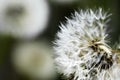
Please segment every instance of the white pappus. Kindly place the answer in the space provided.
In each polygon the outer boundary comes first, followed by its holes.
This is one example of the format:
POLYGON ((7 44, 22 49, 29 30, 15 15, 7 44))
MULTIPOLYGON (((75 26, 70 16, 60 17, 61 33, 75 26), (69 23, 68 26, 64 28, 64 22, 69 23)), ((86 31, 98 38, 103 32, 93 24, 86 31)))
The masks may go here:
POLYGON ((4 35, 8 35, 12 36, 16 38, 25 39, 30 39, 34 38, 39 35, 39 34, 43 32, 43 31, 46 27, 47 21, 48 23, 49 12, 49 8, 48 4, 46 0, 0 0, 0 33, 4 35))
POLYGON ((54 48, 55 52, 55 62, 57 69, 61 74, 65 75, 68 79, 73 80, 118 80, 120 77, 120 73, 119 75, 120 69, 120 65, 118 60, 117 52, 114 50, 107 44, 108 40, 108 35, 106 32, 107 24, 110 19, 109 20, 109 16, 112 16, 106 12, 104 12, 102 8, 100 8, 96 10, 89 9, 85 10, 81 10, 80 12, 75 12, 75 13, 72 18, 73 19, 68 19, 67 17, 67 21, 65 25, 62 24, 60 27, 61 31, 58 32, 57 37, 57 38, 54 43, 55 44, 54 48))

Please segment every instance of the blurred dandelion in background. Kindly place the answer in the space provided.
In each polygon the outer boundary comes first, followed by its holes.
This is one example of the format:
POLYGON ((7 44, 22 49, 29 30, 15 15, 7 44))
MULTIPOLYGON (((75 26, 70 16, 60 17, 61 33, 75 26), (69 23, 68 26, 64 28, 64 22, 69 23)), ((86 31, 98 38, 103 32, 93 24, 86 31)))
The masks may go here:
POLYGON ((77 1, 80 1, 78 0, 51 0, 53 1, 60 4, 69 4, 73 3, 77 1))
POLYGON ((53 52, 51 48, 48 44, 45 43, 47 42, 26 42, 28 43, 23 43, 16 45, 12 55, 12 61, 17 72, 21 74, 23 74, 31 78, 33 78, 33 80, 36 79, 42 79, 47 80, 47 79, 49 80, 53 78, 54 78, 55 72, 53 64, 52 54, 53 52))
POLYGON ((120 77, 120 73, 119 75, 120 70, 119 55, 118 55, 120 52, 117 52, 117 50, 113 50, 108 44, 108 40, 109 38, 107 32, 106 34, 107 27, 107 23, 111 20, 108 18, 112 15, 107 12, 103 11, 102 8, 98 8, 100 9, 92 10, 93 9, 82 10, 79 12, 75 12, 75 13, 72 17, 72 19, 67 19, 67 23, 65 25, 61 24, 60 29, 62 30, 58 32, 56 41, 55 42, 55 46, 54 46, 56 58, 55 59, 56 66, 59 72, 65 75, 68 79, 73 80, 118 80, 120 77))
POLYGON ((49 17, 49 9, 48 4, 46 0, 0 0, 0 33, 3 34, 8 35, 22 39, 26 38, 25 39, 33 38, 37 36, 38 36, 38 34, 42 33, 45 28, 47 25, 47 24, 49 17))

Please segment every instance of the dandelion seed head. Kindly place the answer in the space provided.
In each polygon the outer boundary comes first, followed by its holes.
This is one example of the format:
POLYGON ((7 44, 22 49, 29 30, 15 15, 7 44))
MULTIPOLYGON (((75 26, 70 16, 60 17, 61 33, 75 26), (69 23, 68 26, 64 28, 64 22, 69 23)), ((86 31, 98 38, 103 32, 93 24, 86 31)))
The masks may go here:
POLYGON ((52 0, 55 2, 61 4, 70 4, 78 1, 76 0, 52 0))
POLYGON ((48 4, 46 0, 33 0, 35 1, 31 0, 0 0, 0 33, 3 34, 12 36, 16 38, 25 39, 29 39, 34 38, 40 34, 41 33, 42 33, 45 28, 48 21, 49 13, 49 9, 48 4))
MULTIPOLYGON (((67 21, 65 25, 61 24, 60 29, 62 30, 57 33, 57 38, 55 42, 55 48, 54 46, 56 58, 55 59, 55 63, 59 72, 63 74, 69 78, 72 75, 74 75, 73 80, 114 80, 113 75, 115 75, 110 73, 114 72, 114 68, 118 64, 116 60, 117 59, 117 55, 113 52, 111 48, 107 43, 108 34, 106 33, 107 25, 107 24, 109 20, 109 16, 112 15, 107 13, 108 12, 104 12, 102 8, 97 9, 99 10, 94 11, 91 9, 84 10, 80 10, 80 12, 75 12, 75 13, 71 20, 67 18, 67 21)), ((117 80, 116 78, 115 80, 117 80)))
POLYGON ((16 45, 14 49, 11 58, 12 56, 12 62, 14 67, 17 73, 18 72, 20 74, 24 75, 30 78, 36 78, 34 79, 38 78, 43 79, 47 80, 45 79, 50 79, 54 78, 55 74, 53 63, 52 55, 53 51, 49 45, 45 43, 48 43, 44 41, 40 41, 38 42, 24 42, 16 45))

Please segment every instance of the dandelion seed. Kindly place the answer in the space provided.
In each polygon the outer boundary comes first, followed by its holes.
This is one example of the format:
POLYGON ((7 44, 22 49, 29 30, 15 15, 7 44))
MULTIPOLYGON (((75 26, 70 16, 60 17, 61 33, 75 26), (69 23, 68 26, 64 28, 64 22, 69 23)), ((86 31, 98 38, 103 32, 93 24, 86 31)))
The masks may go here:
POLYGON ((109 14, 103 11, 102 8, 97 9, 99 10, 94 11, 90 9, 84 10, 86 11, 82 10, 79 12, 75 12, 75 13, 72 19, 67 19, 67 22, 64 26, 63 23, 60 27, 61 31, 59 33, 58 31, 57 37, 58 37, 55 42, 55 46, 54 46, 56 58, 55 59, 55 63, 57 68, 60 73, 65 75, 68 79, 69 77, 70 79, 71 75, 74 75, 73 80, 117 80, 120 78, 119 75, 120 68, 119 64, 117 60, 118 57, 116 51, 112 50, 112 49, 107 43, 108 34, 106 33, 107 23, 111 14, 109 14))

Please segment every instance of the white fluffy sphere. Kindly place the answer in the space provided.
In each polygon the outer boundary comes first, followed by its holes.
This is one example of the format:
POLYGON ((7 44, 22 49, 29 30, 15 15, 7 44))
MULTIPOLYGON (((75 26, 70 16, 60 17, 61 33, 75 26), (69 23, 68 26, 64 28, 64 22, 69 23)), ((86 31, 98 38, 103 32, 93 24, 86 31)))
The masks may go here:
POLYGON ((75 12, 75 13, 72 18, 73 19, 67 19, 67 21, 65 25, 61 24, 60 29, 61 29, 57 34, 57 39, 56 39, 54 48, 55 50, 55 59, 56 67, 59 73, 63 74, 69 79, 70 77, 70 80, 118 80, 120 79, 119 70, 120 72, 119 59, 120 58, 119 56, 120 52, 118 53, 111 48, 107 42, 108 42, 108 38, 109 38, 106 30, 108 21, 110 20, 109 17, 112 14, 108 14, 108 12, 106 12, 101 8, 100 8, 96 10, 89 9, 85 10, 81 10, 80 12, 75 12))
POLYGON ((33 42, 29 43, 30 42, 26 43, 23 43, 15 46, 15 50, 13 51, 12 60, 12 61, 17 72, 19 72, 21 74, 27 75, 28 77, 33 78, 39 78, 46 79, 53 78, 54 76, 54 69, 52 57, 52 49, 46 44, 45 43, 33 42))
POLYGON ((79 0, 52 0, 55 2, 61 4, 70 4, 75 2, 79 0))
POLYGON ((48 4, 46 0, 0 0, 0 33, 3 34, 13 36, 19 38, 32 38, 36 37, 39 33, 42 33, 45 28, 48 21, 49 13, 49 9, 48 4))

